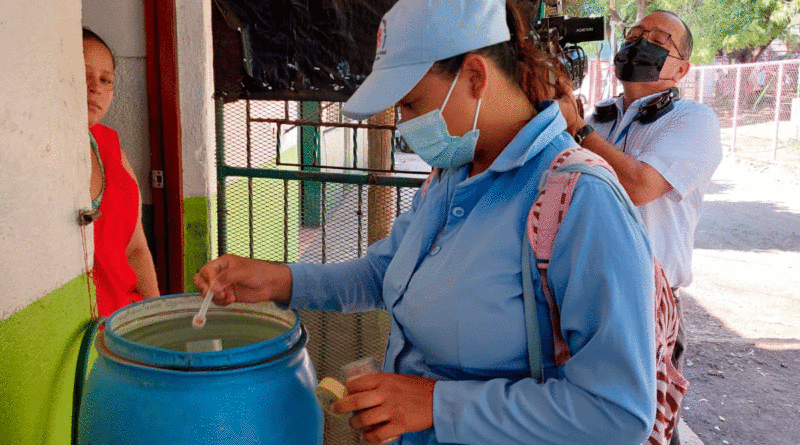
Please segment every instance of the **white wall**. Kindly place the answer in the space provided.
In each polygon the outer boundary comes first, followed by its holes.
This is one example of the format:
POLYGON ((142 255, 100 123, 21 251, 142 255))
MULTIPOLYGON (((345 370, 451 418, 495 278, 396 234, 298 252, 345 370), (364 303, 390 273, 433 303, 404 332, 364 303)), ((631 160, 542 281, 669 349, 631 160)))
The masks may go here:
POLYGON ((214 167, 215 145, 215 122, 213 97, 213 48, 211 24, 212 1, 184 0, 177 0, 176 5, 180 98, 183 154, 184 198, 211 196, 215 193, 215 171, 214 167))
POLYGON ((146 65, 146 39, 143 0, 82 0, 82 25, 88 27, 102 37, 110 47, 116 59, 115 97, 107 115, 100 122, 115 129, 119 134, 121 145, 132 165, 137 177, 143 203, 148 204, 152 203, 152 196, 149 184, 151 171, 147 80, 146 65))
MULTIPOLYGON (((0 64, 0 80, 3 92, 0 96, 0 321, 82 274, 85 268, 84 251, 77 216, 79 209, 90 207, 88 186, 90 173, 85 78, 80 30, 81 17, 80 0, 38 0, 28 1, 0 0, 0 52, 4 61, 0 64)), ((87 257, 92 258, 92 231, 87 229, 87 257)))
POLYGON ((134 58, 146 56, 146 35, 144 25, 144 1, 134 1, 82 0, 83 23, 101 36, 113 49, 116 57, 134 58))
MULTIPOLYGON (((89 225, 85 234, 85 249, 77 221, 78 209, 91 207, 88 186, 90 173, 85 80, 80 26, 89 26, 109 43, 117 59, 117 87, 113 104, 103 123, 118 130, 123 146, 137 173, 144 201, 151 202, 149 184, 150 157, 148 125, 144 19, 142 0, 34 0, 30 1, 0 0, 0 80, 3 92, 0 96, 0 322, 83 273, 93 257, 92 229, 89 225)), ((185 196, 206 196, 208 171, 214 151, 213 82, 211 59, 210 1, 178 0, 180 42, 179 51, 184 132, 185 196)))
MULTIPOLYGON (((139 0, 83 0, 83 24, 99 34, 111 47, 117 61, 115 96, 111 108, 102 123, 116 129, 120 136, 122 146, 136 172, 144 203, 152 203, 150 185, 150 139, 148 125, 146 62, 146 41, 143 2, 139 0)), ((176 0, 176 13, 178 45, 178 55, 184 178, 184 197, 210 196, 209 186, 214 184, 213 160, 215 139, 214 125, 211 15, 212 1, 176 0)))

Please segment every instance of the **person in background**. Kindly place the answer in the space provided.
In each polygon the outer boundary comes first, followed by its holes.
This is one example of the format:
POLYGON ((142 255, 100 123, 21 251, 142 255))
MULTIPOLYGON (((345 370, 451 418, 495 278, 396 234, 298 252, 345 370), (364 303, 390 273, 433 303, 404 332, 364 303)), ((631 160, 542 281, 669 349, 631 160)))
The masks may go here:
MULTIPOLYGON (((722 158, 719 122, 715 112, 709 106, 678 97, 677 86, 689 70, 693 41, 689 28, 678 16, 671 12, 659 10, 649 14, 624 32, 625 42, 615 58, 615 74, 624 87, 622 95, 598 103, 592 116, 586 120, 580 115, 573 95, 566 95, 560 102, 570 133, 575 135, 581 146, 601 155, 615 170, 621 183, 639 209, 656 256, 663 268, 674 293, 681 320, 673 361, 679 371, 683 369, 686 338, 678 288, 688 286, 692 280, 691 262, 695 230, 699 221, 705 190, 722 158)), ((672 443, 680 443, 676 428, 672 443)))
POLYGON ((155 268, 142 226, 139 190, 133 170, 120 145, 116 131, 99 123, 109 109, 114 95, 115 61, 109 47, 96 33, 83 28, 83 46, 86 74, 89 137, 91 150, 91 168, 90 190, 93 208, 100 211, 100 216, 94 223, 94 265, 92 271, 93 281, 96 289, 98 314, 102 317, 108 316, 118 309, 131 303, 159 295, 155 268))
POLYGON ((653 257, 643 229, 605 181, 591 175, 581 175, 554 246, 548 277, 561 311, 560 326, 573 358, 556 367, 552 341, 541 341, 546 382, 532 377, 528 358, 522 276, 532 275, 540 332, 551 332, 548 308, 537 270, 522 268, 521 255, 529 248, 524 230, 540 179, 558 153, 575 145, 557 103, 550 100, 570 86, 560 65, 533 42, 514 2, 501 0, 399 0, 382 19, 373 71, 343 107, 346 116, 363 120, 396 104, 403 115, 397 130, 409 147, 435 169, 424 192, 418 190, 409 209, 397 218, 388 237, 371 245, 365 256, 344 263, 287 265, 228 255, 207 263, 194 278, 201 292, 213 290, 215 303, 273 301, 285 307, 347 312, 387 308, 392 323, 381 373, 362 376, 346 382, 349 395, 333 404, 334 411, 353 414, 349 422, 368 442, 412 444, 638 444, 648 437, 655 420, 655 351, 653 257))

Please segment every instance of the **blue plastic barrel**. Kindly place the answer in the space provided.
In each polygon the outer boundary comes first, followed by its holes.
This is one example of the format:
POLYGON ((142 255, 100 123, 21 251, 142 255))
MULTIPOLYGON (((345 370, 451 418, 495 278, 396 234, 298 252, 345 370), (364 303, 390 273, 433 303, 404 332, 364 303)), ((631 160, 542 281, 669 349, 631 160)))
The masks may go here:
POLYGON ((233 304, 224 308, 213 306, 209 309, 205 327, 198 329, 191 328, 191 320, 203 299, 198 295, 172 295, 143 301, 123 308, 113 314, 96 336, 95 343, 99 356, 88 375, 79 414, 78 444, 98 444, 136 445, 147 444, 267 444, 317 445, 323 442, 323 414, 314 394, 316 379, 306 348, 307 335, 296 312, 281 310, 270 304, 233 304))

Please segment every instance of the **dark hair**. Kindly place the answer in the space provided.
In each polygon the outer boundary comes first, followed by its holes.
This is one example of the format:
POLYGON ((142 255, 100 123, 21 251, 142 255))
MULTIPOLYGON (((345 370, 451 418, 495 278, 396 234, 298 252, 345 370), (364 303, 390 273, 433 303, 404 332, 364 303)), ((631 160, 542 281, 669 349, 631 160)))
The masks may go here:
POLYGON ((687 24, 674 12, 665 10, 658 9, 651 12, 652 13, 660 13, 668 15, 676 19, 681 23, 685 30, 685 34, 682 39, 680 43, 680 51, 685 60, 689 60, 691 56, 693 49, 693 36, 687 24))
POLYGON ((500 70, 508 79, 512 79, 517 82, 532 104, 537 105, 545 100, 558 98, 567 90, 573 89, 562 63, 545 51, 541 43, 533 39, 527 21, 522 19, 520 8, 511 0, 506 0, 506 19, 511 35, 510 40, 436 62, 433 67, 440 72, 452 77, 459 71, 467 54, 473 53, 481 55, 494 61, 500 70))
POLYGON ((112 65, 115 69, 116 66, 115 59, 113 52, 107 43, 97 34, 88 28, 83 26, 82 31, 82 36, 83 40, 94 40, 106 47, 111 55, 112 61, 112 65))

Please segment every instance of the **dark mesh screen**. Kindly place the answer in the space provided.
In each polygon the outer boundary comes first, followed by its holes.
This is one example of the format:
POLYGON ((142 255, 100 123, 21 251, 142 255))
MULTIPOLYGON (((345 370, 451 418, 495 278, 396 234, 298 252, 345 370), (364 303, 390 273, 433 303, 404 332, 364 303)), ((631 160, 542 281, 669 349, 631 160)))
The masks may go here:
POLYGON ((228 99, 243 98, 345 101, 369 73, 374 59, 376 33, 382 17, 397 0, 215 0, 216 7, 213 11, 214 68, 217 96, 228 99))

